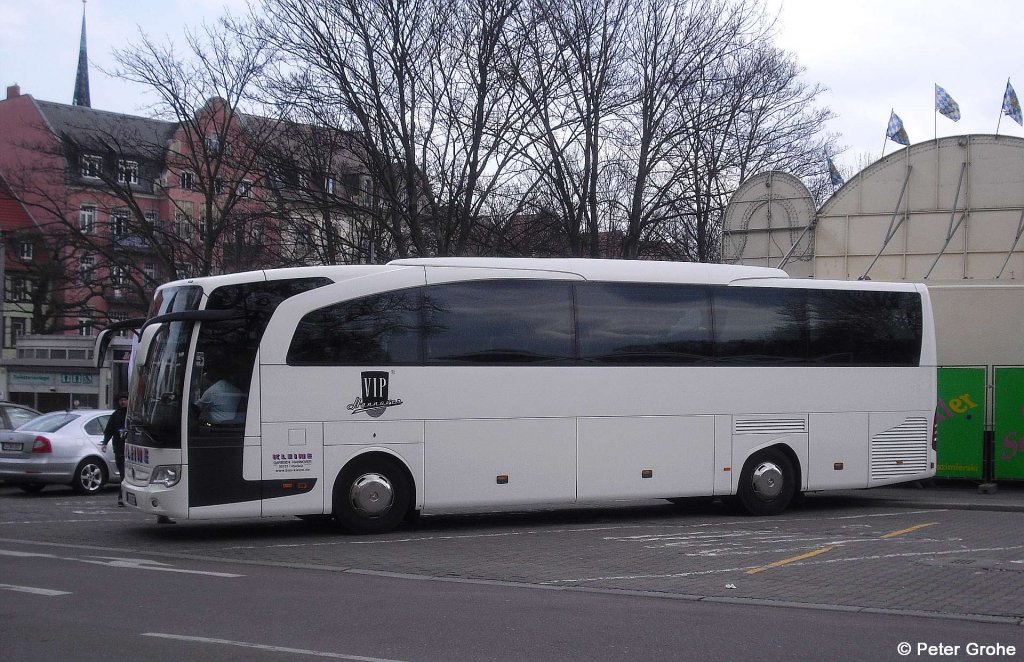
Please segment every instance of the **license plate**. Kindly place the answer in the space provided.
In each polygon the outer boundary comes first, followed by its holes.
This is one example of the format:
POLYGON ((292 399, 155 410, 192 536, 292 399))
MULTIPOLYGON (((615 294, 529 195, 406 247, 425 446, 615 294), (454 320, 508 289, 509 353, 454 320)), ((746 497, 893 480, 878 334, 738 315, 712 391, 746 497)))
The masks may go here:
POLYGON ((21 451, 23 448, 23 444, 19 442, 3 442, 2 446, 2 450, 7 451, 21 451))
POLYGON ((134 493, 128 492, 126 495, 126 500, 129 505, 133 506, 137 506, 136 497, 134 493))

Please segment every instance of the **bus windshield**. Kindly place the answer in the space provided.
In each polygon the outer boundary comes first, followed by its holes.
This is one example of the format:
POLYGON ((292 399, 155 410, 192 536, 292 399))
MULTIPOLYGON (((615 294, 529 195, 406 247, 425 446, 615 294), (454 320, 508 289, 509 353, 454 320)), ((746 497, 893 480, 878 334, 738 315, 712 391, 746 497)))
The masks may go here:
MULTIPOLYGON (((139 428, 149 436, 153 444, 164 447, 180 446, 181 407, 183 396, 188 354, 194 323, 189 321, 163 323, 153 339, 144 364, 135 366, 136 373, 133 377, 129 411, 130 426, 139 428)), ((202 288, 190 286, 170 289, 159 294, 151 311, 151 316, 196 309, 201 299, 202 288)))

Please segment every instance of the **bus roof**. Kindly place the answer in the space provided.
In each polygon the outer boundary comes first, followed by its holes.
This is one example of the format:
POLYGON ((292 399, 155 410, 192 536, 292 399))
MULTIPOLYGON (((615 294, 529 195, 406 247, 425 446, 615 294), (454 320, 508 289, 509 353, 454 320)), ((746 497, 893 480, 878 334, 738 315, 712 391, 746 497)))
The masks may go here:
POLYGON ((446 257, 442 258, 411 258, 395 260, 387 264, 397 266, 417 266, 439 268, 507 269, 558 272, 576 275, 587 280, 651 282, 691 282, 725 284, 738 280, 755 278, 764 279, 789 278, 788 274, 780 269, 761 267, 684 262, 573 258, 497 258, 475 257, 446 257))
POLYGON ((230 284, 308 277, 325 277, 337 282, 407 267, 543 271, 569 274, 587 280, 642 282, 670 282, 724 284, 753 279, 790 279, 784 270, 764 267, 683 262, 574 258, 525 258, 445 257, 441 258, 416 258, 398 259, 382 265, 332 265, 260 270, 178 280, 161 285, 159 289, 188 285, 199 285, 207 289, 230 284))

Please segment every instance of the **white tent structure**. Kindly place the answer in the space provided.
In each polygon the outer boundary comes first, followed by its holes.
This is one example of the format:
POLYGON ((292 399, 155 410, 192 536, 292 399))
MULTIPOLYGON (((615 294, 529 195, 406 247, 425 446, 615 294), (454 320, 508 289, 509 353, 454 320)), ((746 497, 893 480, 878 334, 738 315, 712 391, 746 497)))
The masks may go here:
POLYGON ((723 262, 782 266, 793 275, 818 278, 932 281, 1024 281, 1024 138, 989 135, 964 135, 923 142, 900 150, 866 167, 838 190, 805 220, 803 210, 814 205, 802 184, 784 173, 768 172, 755 175, 741 186, 728 206, 723 231, 723 262))

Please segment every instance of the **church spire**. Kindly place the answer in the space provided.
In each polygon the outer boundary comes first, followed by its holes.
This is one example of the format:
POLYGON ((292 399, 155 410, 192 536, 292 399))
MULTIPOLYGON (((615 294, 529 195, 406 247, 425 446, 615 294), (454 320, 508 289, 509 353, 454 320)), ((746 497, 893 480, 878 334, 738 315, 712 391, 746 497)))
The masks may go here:
POLYGON ((88 61, 86 43, 86 28, 85 5, 86 0, 83 0, 83 12, 79 56, 73 100, 73 105, 87 107, 91 107, 89 87, 88 70, 88 61))

